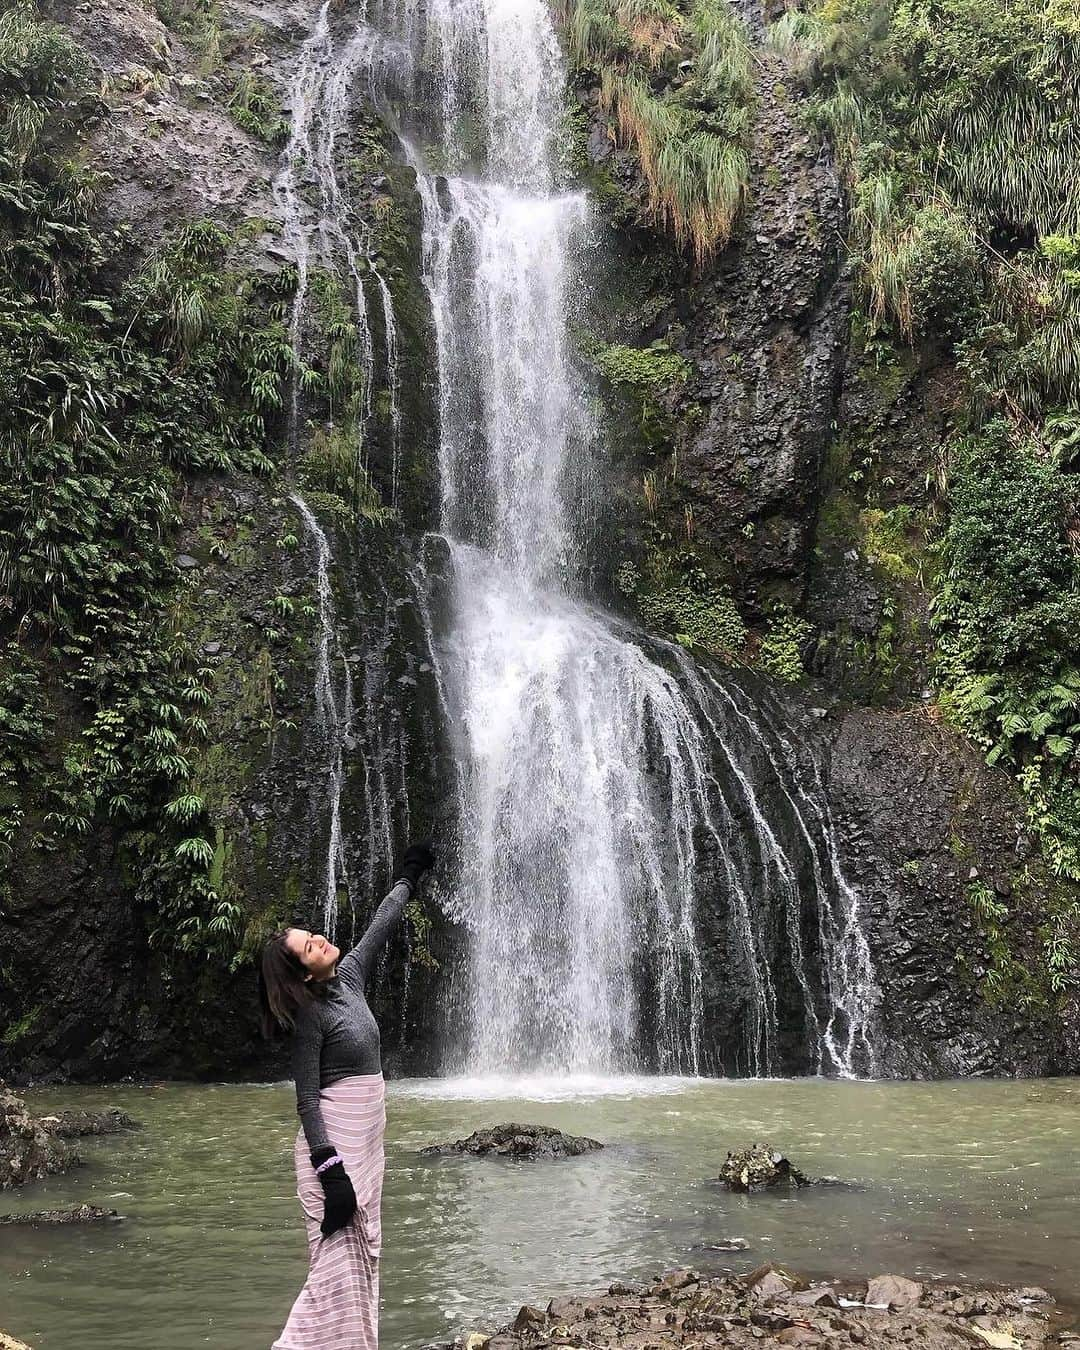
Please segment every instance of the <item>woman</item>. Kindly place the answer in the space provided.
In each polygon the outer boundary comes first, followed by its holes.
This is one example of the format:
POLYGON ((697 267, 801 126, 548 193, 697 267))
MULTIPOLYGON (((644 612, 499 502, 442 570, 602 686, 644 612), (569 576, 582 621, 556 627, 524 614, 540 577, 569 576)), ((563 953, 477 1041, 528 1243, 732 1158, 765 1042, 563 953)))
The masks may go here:
POLYGON ((291 1031, 298 1111, 302 1125, 294 1148, 298 1189, 307 1227, 310 1264, 308 1278, 272 1350, 378 1350, 378 1262, 381 1244, 380 1209, 384 1159, 385 1112, 379 1030, 365 998, 365 985, 373 966, 424 872, 434 864, 431 845, 424 843, 407 848, 398 880, 381 904, 358 944, 345 956, 323 936, 295 927, 270 937, 262 953, 260 991, 265 1032, 291 1031))

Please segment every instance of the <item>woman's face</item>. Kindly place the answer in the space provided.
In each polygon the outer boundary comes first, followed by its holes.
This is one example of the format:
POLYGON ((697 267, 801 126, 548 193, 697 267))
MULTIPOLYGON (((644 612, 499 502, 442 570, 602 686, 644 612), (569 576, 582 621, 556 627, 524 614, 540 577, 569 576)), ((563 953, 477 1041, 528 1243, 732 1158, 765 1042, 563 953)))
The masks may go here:
POLYGON ((290 952, 298 958, 313 980, 326 980, 332 976, 340 955, 340 949, 328 941, 325 936, 296 928, 288 930, 286 946, 290 952))

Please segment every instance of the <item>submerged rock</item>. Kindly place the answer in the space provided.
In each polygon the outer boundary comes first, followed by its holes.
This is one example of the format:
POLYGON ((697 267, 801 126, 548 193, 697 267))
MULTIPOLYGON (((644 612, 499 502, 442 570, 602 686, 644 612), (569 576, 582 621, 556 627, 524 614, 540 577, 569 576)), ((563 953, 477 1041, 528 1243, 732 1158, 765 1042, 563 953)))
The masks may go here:
POLYGON ((78 1153, 71 1145, 51 1135, 39 1120, 32 1116, 23 1101, 0 1085, 0 1190, 11 1188, 64 1170, 80 1161, 78 1153))
POLYGON ((60 1138, 69 1138, 118 1133, 139 1129, 142 1125, 121 1109, 113 1107, 99 1112, 92 1112, 76 1110, 66 1110, 60 1113, 40 1117, 40 1124, 47 1134, 60 1138))
POLYGON ((784 1183, 793 1184, 798 1187, 813 1184, 813 1179, 804 1174, 779 1152, 759 1143, 751 1147, 729 1152, 725 1162, 720 1169, 719 1180, 732 1191, 751 1193, 784 1183))
POLYGON ((0 1216, 0 1225, 73 1224, 120 1221, 123 1217, 115 1210, 84 1204, 77 1206, 54 1210, 46 1210, 0 1216))
POLYGON ((550 1126, 508 1123, 476 1131, 466 1139, 426 1147, 420 1150, 422 1156, 438 1156, 454 1154, 489 1155, 517 1158, 549 1158, 577 1156, 604 1148, 603 1144, 590 1138, 573 1136, 550 1126))

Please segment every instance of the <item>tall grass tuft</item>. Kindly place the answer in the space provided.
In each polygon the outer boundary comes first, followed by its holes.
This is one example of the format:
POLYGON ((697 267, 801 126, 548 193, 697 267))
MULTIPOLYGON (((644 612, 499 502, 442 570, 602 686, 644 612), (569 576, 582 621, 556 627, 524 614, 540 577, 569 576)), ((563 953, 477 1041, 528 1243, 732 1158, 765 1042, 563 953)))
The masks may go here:
POLYGON ((745 22, 735 14, 727 0, 696 0, 690 11, 688 23, 697 47, 695 78, 702 97, 719 104, 728 101, 743 102, 751 96, 753 89, 750 37, 745 22))
POLYGON ((571 0, 565 18, 571 52, 578 65, 600 73, 600 106, 610 119, 617 142, 637 154, 647 195, 645 214, 702 261, 728 240, 747 195, 750 163, 743 143, 749 130, 754 85, 749 31, 726 0, 691 0, 680 9, 670 0, 571 0), (684 78, 672 81, 676 61, 684 78))

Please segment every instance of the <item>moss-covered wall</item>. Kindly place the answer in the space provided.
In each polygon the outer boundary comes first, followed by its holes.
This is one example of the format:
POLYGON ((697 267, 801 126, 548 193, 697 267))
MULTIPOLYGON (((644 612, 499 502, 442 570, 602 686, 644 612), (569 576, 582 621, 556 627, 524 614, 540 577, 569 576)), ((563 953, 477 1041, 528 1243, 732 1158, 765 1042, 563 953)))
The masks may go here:
MULTIPOLYGON (((17 1077, 247 1071, 259 1064, 251 955, 270 928, 293 920, 321 924, 329 810, 325 739, 314 710, 319 613, 315 546, 291 494, 304 490, 330 541, 335 682, 349 665, 356 693, 341 803, 350 885, 340 896, 339 933, 351 937, 389 885, 393 853, 438 818, 431 775, 438 750, 419 612, 410 607, 403 530, 430 518, 434 466, 430 322, 419 268, 419 220, 411 173, 393 159, 392 139, 363 106, 351 122, 348 189, 353 226, 371 231, 375 262, 390 285, 397 325, 399 417, 393 418, 384 367, 364 426, 347 403, 359 388, 337 281, 316 275, 299 365, 285 332, 296 284, 270 191, 286 129, 282 104, 295 57, 295 33, 258 26, 226 4, 168 4, 155 14, 138 5, 5 9, 0 21, 15 96, 42 115, 38 138, 10 146, 4 172, 31 204, 6 210, 0 232, 34 247, 11 248, 2 278, 9 357, 3 373, 20 410, 8 432, 0 546, 13 598, 5 613, 0 688, 4 876, 0 936, 0 1071, 17 1077), (43 350, 55 362, 55 378, 33 408, 20 391, 41 377, 43 350), (62 403, 63 381, 85 380, 85 406, 62 403), (302 384, 296 436, 290 435, 292 387, 302 384), (46 210, 66 220, 65 232, 44 223, 46 210)), ((426 1010, 421 987, 442 935, 418 909, 386 964, 379 990, 391 1050, 426 1010)), ((380 308, 372 305, 375 351, 387 349, 380 308)), ((410 1044, 435 1044, 431 1022, 410 1044)))

